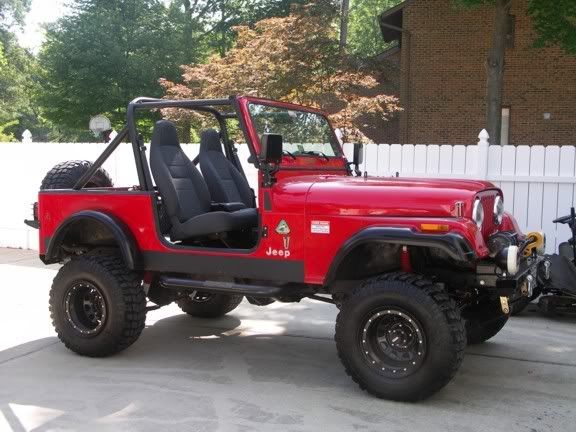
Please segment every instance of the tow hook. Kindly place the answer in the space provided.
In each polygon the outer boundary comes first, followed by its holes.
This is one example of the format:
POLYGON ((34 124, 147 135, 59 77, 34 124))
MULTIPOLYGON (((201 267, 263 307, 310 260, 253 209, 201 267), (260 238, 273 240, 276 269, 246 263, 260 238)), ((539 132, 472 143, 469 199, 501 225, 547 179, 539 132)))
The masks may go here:
POLYGON ((551 271, 550 272, 551 265, 550 261, 547 259, 545 259, 543 263, 543 275, 545 280, 549 280, 550 279, 551 271))
POLYGON ((534 282, 534 278, 532 275, 528 275, 523 283, 522 282, 521 291, 522 295, 526 297, 531 297, 533 294, 534 282))
POLYGON ((500 296, 500 301, 502 313, 507 314, 509 314, 510 311, 508 302, 508 298, 505 296, 500 296))

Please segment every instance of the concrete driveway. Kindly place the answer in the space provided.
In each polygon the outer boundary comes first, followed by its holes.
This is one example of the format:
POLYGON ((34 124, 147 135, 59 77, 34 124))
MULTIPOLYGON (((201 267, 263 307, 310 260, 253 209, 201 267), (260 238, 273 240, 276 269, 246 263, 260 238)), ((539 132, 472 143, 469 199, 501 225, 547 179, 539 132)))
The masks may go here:
POLYGON ((147 327, 136 345, 119 355, 104 359, 84 358, 67 351, 54 335, 47 310, 48 290, 56 269, 44 267, 33 252, 0 249, 1 302, 0 307, 0 430, 27 431, 237 431, 456 431, 574 431, 576 421, 576 319, 545 319, 533 308, 522 316, 512 319, 503 331, 489 343, 469 349, 459 374, 445 389, 429 400, 416 404, 395 403, 374 398, 361 391, 345 374, 337 357, 333 340, 333 326, 336 310, 333 306, 309 301, 293 304, 278 304, 260 308, 244 303, 228 317, 216 320, 191 319, 172 306, 148 313, 147 327))

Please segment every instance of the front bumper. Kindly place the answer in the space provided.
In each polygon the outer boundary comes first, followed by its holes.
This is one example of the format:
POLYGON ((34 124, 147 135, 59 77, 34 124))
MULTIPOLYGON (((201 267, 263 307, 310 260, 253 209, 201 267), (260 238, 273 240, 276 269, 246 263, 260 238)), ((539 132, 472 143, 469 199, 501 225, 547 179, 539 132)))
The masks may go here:
POLYGON ((535 255, 528 258, 519 263, 519 269, 517 273, 512 276, 504 274, 497 278, 496 283, 496 289, 499 296, 514 297, 518 295, 531 296, 534 288, 537 286, 539 276, 545 269, 545 257, 542 255, 535 255))
POLYGON ((538 255, 534 254, 519 261, 518 266, 518 271, 513 275, 508 274, 491 261, 484 261, 478 264, 476 273, 477 283, 480 287, 492 288, 499 297, 508 297, 510 301, 514 301, 521 297, 531 297, 537 285, 539 280, 546 279, 549 277, 549 265, 545 256, 540 254, 538 255))

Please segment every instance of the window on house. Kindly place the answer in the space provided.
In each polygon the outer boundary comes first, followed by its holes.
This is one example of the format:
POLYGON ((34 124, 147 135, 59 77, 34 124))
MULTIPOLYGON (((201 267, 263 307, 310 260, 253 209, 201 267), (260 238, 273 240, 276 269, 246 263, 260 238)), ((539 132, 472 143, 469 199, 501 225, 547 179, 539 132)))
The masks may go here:
POLYGON ((514 48, 515 40, 515 22, 516 20, 515 15, 508 15, 507 31, 506 38, 506 47, 509 48, 514 48))
POLYGON ((509 144, 510 122, 510 107, 503 107, 502 110, 501 129, 500 144, 503 146, 509 144))

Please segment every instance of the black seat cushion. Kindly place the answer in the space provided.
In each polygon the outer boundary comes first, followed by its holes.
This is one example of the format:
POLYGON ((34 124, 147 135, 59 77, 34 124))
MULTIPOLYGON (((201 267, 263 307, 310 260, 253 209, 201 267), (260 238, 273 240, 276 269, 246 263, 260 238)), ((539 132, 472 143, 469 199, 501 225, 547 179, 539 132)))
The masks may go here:
POLYGON ((212 201, 204 179, 198 170, 183 151, 178 140, 176 128, 170 121, 162 120, 156 123, 151 141, 150 162, 152 173, 172 224, 170 235, 173 240, 180 240, 237 230, 256 226, 258 222, 258 215, 254 208, 228 212, 219 211, 211 213, 212 201))
POLYGON ((232 163, 227 159, 223 153, 219 135, 217 131, 213 129, 207 129, 201 133, 199 158, 200 168, 208 186, 212 199, 217 202, 227 203, 230 202, 240 202, 244 203, 246 207, 254 207, 254 200, 252 191, 246 179, 232 163))
POLYGON ((179 225, 171 234, 173 238, 183 239, 188 238, 201 237, 209 233, 219 233, 237 231, 245 228, 257 226, 258 220, 258 215, 255 208, 237 210, 231 213, 220 211, 206 213, 195 217, 179 225))

